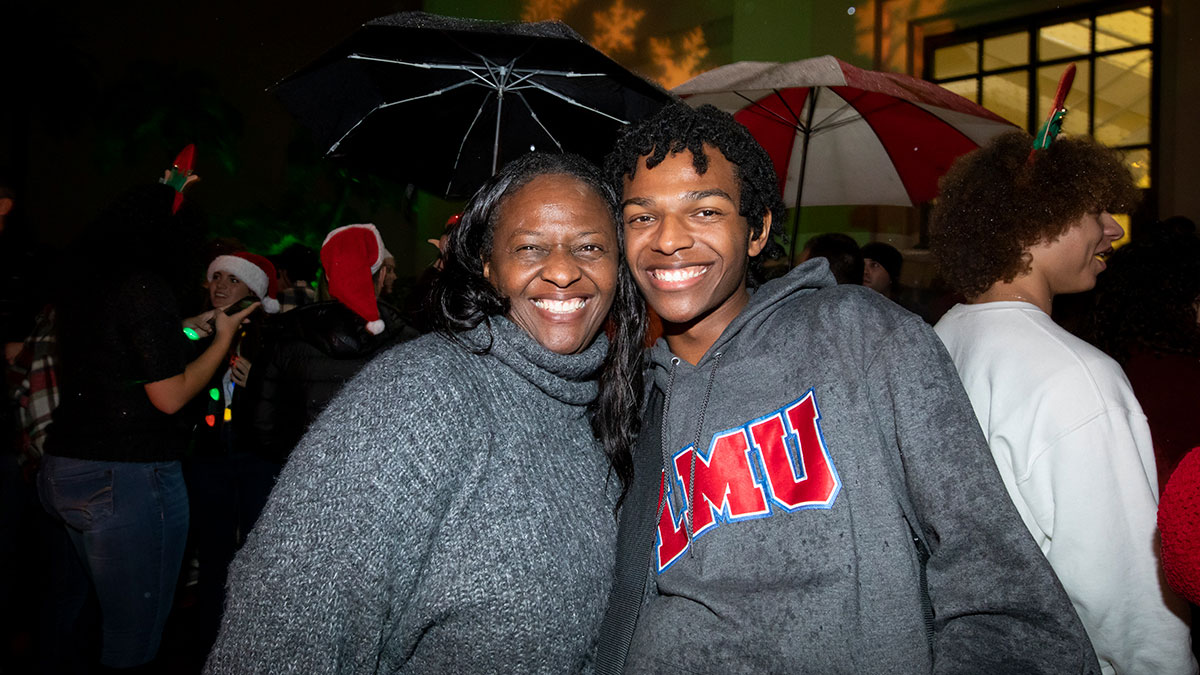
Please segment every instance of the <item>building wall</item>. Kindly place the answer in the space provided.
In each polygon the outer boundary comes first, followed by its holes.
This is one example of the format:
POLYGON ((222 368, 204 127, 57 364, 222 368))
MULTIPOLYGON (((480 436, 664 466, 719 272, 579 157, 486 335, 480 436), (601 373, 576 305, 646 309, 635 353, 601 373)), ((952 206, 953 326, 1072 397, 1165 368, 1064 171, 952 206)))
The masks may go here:
POLYGON ((1192 0, 1164 0, 1162 10, 1162 39, 1160 73, 1159 162, 1159 216, 1185 215, 1200 223, 1200 139, 1200 114, 1196 106, 1200 99, 1200 15, 1200 4, 1192 0))

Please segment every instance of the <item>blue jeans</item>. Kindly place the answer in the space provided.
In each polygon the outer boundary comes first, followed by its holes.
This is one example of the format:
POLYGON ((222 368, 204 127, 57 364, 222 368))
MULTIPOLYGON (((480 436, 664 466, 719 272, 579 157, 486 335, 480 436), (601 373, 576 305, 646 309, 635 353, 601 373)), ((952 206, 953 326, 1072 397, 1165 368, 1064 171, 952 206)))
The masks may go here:
POLYGON ((46 455, 38 476, 38 492, 45 509, 64 523, 75 548, 89 572, 101 610, 101 664, 112 667, 132 667, 154 660, 172 603, 188 528, 188 499, 179 462, 144 463, 91 461, 46 455))

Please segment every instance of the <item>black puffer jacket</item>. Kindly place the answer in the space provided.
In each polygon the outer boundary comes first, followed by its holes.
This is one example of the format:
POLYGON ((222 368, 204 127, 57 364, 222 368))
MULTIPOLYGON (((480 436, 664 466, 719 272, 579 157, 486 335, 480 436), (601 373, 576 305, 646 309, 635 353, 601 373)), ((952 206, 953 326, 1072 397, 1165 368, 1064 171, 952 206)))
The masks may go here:
POLYGON ((419 334, 402 320, 400 311, 384 302, 378 302, 380 317, 385 323, 384 333, 373 335, 366 330, 364 320, 340 303, 329 301, 295 308, 279 317, 278 341, 257 377, 258 398, 253 407, 251 433, 239 433, 238 442, 249 444, 248 450, 282 463, 309 425, 344 384, 378 353, 396 342, 414 337, 419 334))

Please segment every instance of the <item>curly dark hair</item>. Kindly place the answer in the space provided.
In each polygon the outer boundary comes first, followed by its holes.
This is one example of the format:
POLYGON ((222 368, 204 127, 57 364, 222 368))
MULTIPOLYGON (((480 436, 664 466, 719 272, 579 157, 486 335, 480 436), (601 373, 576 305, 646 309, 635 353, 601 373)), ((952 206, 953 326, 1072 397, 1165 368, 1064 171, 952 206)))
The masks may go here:
POLYGON ((1141 197, 1119 155, 1087 137, 1062 137, 1029 161, 1032 137, 1018 130, 1000 135, 982 147, 958 159, 940 182, 940 194, 930 218, 930 247, 939 273, 952 288, 971 300, 999 281, 1009 282, 1030 270, 1029 248, 1041 242, 1056 239, 1088 212, 1129 213, 1141 197))
MULTIPOLYGON (((535 178, 545 175, 570 175, 592 188, 606 205, 617 235, 618 249, 623 250, 624 237, 618 213, 618 194, 594 165, 576 154, 528 153, 508 164, 473 195, 448 239, 442 271, 434 283, 429 301, 434 329, 457 342, 456 335, 489 321, 490 317, 509 313, 510 304, 483 275, 483 264, 492 251, 494 229, 506 200, 535 178)), ((618 509, 628 489, 633 473, 631 450, 639 431, 642 392, 643 348, 647 320, 644 303, 624 262, 619 262, 616 294, 608 317, 610 344, 601 372, 598 396, 588 408, 594 436, 602 443, 610 464, 610 476, 615 473, 622 485, 618 509)))
POLYGON ((707 171, 709 159, 704 149, 706 144, 717 149, 735 168, 739 191, 738 214, 747 219, 752 235, 756 237, 762 233, 764 217, 769 213, 772 217, 772 234, 762 252, 749 260, 748 283, 757 287, 764 279, 761 261, 781 257, 784 249, 773 239, 782 229, 786 208, 780 195, 778 179, 770 157, 744 126, 735 121, 732 116, 708 104, 695 109, 683 103, 667 105, 654 115, 626 128, 605 161, 605 169, 615 190, 620 194, 626 176, 633 178, 643 157, 647 157, 646 166, 653 169, 670 155, 688 150, 692 155, 694 169, 701 175, 707 171))
POLYGON ((1124 363, 1135 349, 1158 354, 1185 354, 1200 357, 1200 329, 1197 325, 1197 303, 1200 299, 1200 239, 1195 235, 1194 224, 1191 230, 1171 228, 1159 229, 1117 250, 1108 262, 1107 270, 1098 280, 1095 298, 1095 308, 1091 315, 1094 340, 1098 346, 1119 362, 1124 363))

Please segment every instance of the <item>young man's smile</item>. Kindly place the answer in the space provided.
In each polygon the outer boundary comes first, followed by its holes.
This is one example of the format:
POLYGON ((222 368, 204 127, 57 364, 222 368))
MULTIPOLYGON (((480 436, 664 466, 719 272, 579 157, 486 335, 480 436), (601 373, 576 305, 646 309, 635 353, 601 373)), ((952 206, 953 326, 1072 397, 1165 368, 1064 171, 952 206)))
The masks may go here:
POLYGON ((652 267, 647 269, 648 278, 651 284, 664 291, 679 290, 689 287, 699 282, 701 277, 711 269, 711 265, 688 265, 680 267, 652 267))

